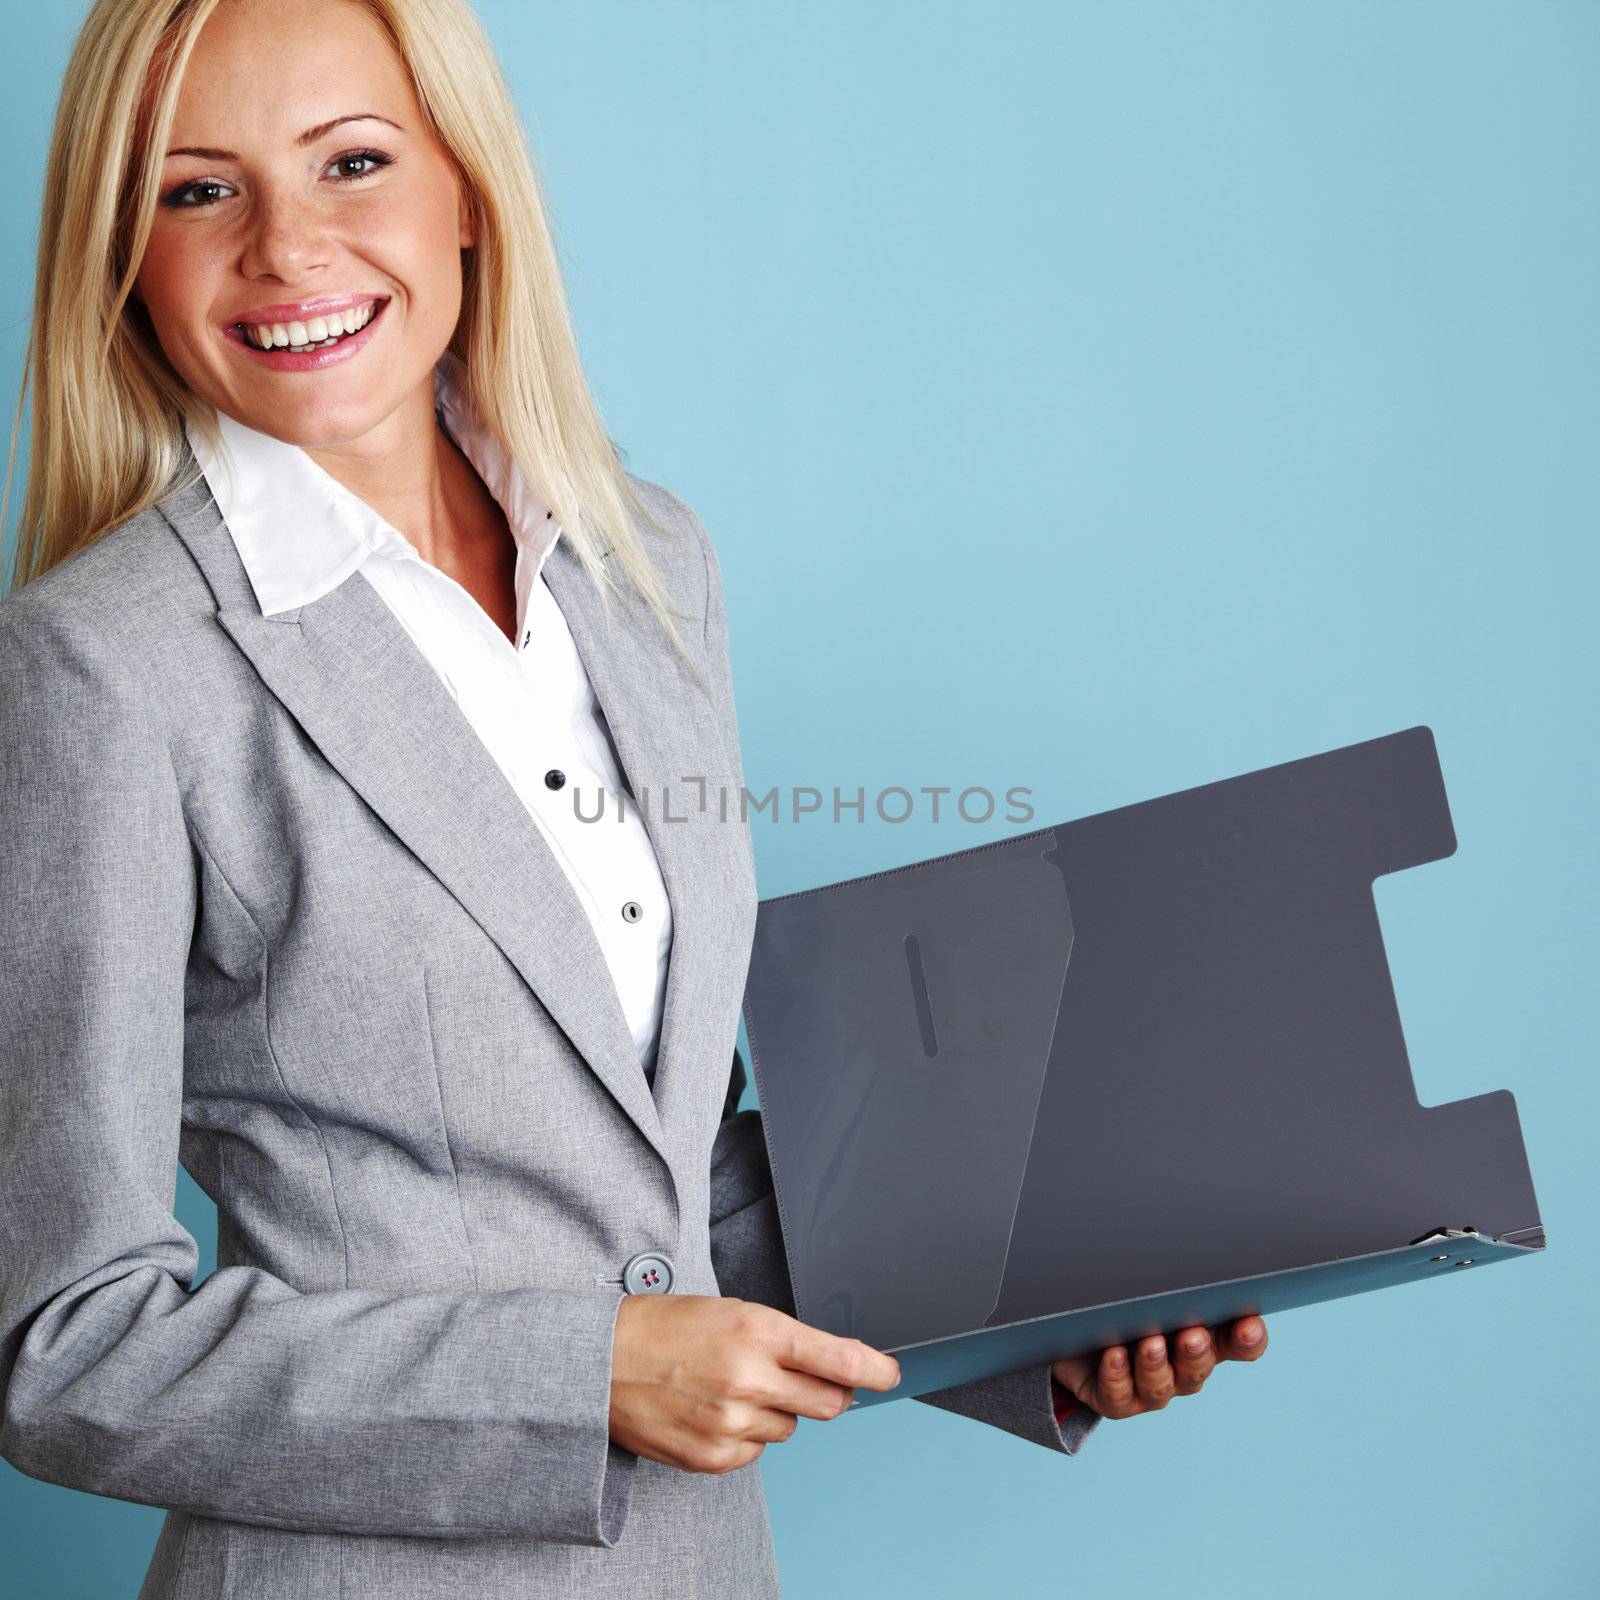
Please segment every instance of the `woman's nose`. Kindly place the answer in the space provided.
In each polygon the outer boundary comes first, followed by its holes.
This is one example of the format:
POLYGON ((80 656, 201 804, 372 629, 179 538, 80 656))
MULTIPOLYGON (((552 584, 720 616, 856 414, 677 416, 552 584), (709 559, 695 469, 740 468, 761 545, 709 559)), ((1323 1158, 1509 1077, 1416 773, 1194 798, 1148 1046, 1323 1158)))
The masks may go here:
POLYGON ((324 217, 314 199, 282 191, 261 194, 253 207, 240 266, 246 277, 268 276, 294 282, 327 262, 330 257, 328 235, 324 217))

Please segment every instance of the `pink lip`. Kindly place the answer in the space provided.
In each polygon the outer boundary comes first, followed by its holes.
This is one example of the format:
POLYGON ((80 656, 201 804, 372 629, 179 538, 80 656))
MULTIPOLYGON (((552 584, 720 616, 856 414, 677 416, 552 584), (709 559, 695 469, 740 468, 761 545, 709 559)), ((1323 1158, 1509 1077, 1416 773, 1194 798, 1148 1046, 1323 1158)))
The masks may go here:
POLYGON ((336 296, 325 296, 301 302, 271 304, 242 310, 228 319, 228 326, 238 323, 287 323, 294 320, 306 321, 313 317, 343 311, 375 301, 384 302, 388 297, 374 294, 349 294, 336 296))
MULTIPOLYGON (((274 370, 290 372, 316 371, 351 359, 361 352, 385 319, 388 300, 383 298, 366 324, 357 332, 344 338, 336 345, 295 354, 286 348, 265 350, 254 344, 241 332, 237 321, 228 324, 224 330, 225 336, 232 345, 258 364, 274 370)), ((325 311, 310 311, 305 314, 314 317, 377 297, 347 297, 309 302, 302 305, 327 307, 325 311)), ((280 317, 274 316, 271 320, 282 321, 280 317)), ((299 317, 290 320, 305 320, 299 317)))

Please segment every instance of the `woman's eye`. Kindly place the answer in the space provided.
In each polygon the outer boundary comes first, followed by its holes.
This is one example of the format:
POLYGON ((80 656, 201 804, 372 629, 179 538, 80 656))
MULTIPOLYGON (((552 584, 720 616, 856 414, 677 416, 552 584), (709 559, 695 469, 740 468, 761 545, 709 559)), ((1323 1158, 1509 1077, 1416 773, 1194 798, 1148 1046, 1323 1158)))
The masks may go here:
POLYGON ((343 171, 336 174, 341 181, 349 181, 371 175, 371 173, 391 164, 392 158, 374 150, 359 150, 346 153, 334 158, 333 166, 339 168, 351 163, 372 163, 368 169, 356 171, 343 171))
MULTIPOLYGON (((376 171, 393 164, 394 158, 375 150, 361 149, 336 156, 329 165, 337 182, 353 182, 372 175, 376 171)), ((233 191, 218 179, 192 180, 170 191, 161 199, 164 205, 175 208, 192 208, 209 205, 233 191)))
POLYGON ((210 191, 225 190, 227 186, 215 180, 195 180, 176 188, 163 197, 162 204, 180 208, 213 203, 209 200, 200 200, 189 198, 198 191, 210 191))

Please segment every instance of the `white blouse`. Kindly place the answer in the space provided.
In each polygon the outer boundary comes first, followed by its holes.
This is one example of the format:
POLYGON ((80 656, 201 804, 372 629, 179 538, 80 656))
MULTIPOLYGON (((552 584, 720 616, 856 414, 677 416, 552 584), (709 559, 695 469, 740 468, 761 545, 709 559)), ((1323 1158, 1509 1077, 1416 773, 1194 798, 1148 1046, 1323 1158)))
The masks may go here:
POLYGON ((461 361, 447 351, 434 372, 437 415, 506 515, 516 546, 517 644, 513 644, 464 587, 427 561, 405 537, 299 448, 218 414, 224 450, 215 456, 191 429, 188 439, 226 522, 264 615, 311 603, 355 573, 374 586, 438 674, 538 825, 585 909, 609 967, 647 1078, 653 1079, 672 933, 671 911, 652 844, 632 798, 616 821, 625 782, 607 723, 557 601, 540 572, 562 529, 471 405, 461 361), (603 789, 605 821, 595 821, 603 789))

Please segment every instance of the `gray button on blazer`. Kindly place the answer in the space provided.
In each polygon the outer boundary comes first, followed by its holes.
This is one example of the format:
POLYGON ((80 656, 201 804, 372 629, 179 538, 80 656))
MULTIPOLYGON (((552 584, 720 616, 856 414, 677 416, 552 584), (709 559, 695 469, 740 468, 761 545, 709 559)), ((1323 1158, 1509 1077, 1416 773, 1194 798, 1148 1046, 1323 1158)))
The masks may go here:
MULTIPOLYGON (((755 914, 756 880, 748 826, 695 808, 696 778, 736 799, 743 782, 717 558, 697 517, 663 487, 632 480, 667 533, 655 557, 710 690, 698 686, 641 600, 626 594, 611 624, 567 540, 553 548, 544 573, 572 629, 658 853, 675 923, 655 1080, 646 1081, 604 958, 569 883, 520 800, 401 624, 358 575, 300 609, 264 618, 204 479, 128 521, 0 604, 0 1452, 25 1474, 167 1510, 142 1600, 438 1600, 671 1595, 750 1600, 779 1593, 759 1464, 721 1475, 687 1473, 623 1451, 607 1437, 611 1344, 624 1264, 646 1250, 671 1259, 674 1293, 739 1295, 793 1311, 757 1112, 735 1112, 745 1073, 734 1046, 755 914), (179 1159, 219 1208, 218 1269, 196 1288, 198 1246, 172 1212, 179 1159)), ((921 1398, 1071 1455, 1096 1420, 1089 1412, 1055 1423, 1047 1365, 921 1398)))

